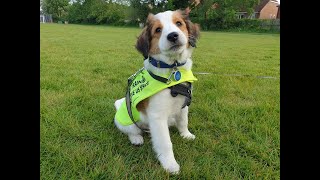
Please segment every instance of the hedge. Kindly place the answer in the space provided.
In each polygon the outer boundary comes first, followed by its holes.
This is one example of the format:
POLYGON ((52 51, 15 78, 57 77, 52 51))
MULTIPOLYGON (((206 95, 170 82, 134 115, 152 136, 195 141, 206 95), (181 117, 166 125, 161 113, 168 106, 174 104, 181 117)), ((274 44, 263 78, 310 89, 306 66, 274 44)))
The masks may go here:
POLYGON ((202 30, 212 30, 233 31, 242 31, 261 32, 280 32, 280 19, 239 19, 225 20, 221 18, 210 19, 206 20, 202 19, 198 19, 194 18, 192 21, 200 24, 202 30))

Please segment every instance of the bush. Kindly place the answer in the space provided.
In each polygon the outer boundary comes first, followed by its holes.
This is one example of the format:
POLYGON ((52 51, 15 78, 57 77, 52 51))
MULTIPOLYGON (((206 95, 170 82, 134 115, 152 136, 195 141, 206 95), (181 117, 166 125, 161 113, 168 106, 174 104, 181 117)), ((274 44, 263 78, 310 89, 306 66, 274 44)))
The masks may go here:
POLYGON ((280 27, 276 24, 279 23, 280 24, 279 20, 272 20, 252 19, 231 19, 227 20, 222 18, 215 18, 204 20, 206 19, 192 18, 191 19, 192 21, 200 24, 202 30, 216 30, 221 31, 219 30, 228 31, 240 31, 261 32, 280 32, 280 27))

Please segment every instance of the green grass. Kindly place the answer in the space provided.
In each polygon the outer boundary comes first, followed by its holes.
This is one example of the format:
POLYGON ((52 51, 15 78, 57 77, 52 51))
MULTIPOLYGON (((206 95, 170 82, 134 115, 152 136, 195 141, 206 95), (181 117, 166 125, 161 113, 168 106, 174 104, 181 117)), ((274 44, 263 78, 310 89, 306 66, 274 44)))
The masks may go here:
POLYGON ((137 28, 120 28, 104 26, 95 26, 52 24, 41 24, 40 29, 40 89, 40 109, 40 179, 184 179, 280 179, 280 107, 279 34, 203 32, 193 55, 193 71, 198 80, 194 85, 193 101, 190 107, 189 122, 190 131, 196 135, 196 140, 188 141, 181 138, 175 128, 171 128, 171 138, 176 159, 181 167, 181 174, 172 176, 164 171, 155 156, 149 135, 144 136, 145 144, 140 147, 132 146, 126 136, 117 130, 113 123, 115 111, 113 104, 115 100, 124 96, 128 77, 142 66, 143 58, 134 48, 136 38, 141 30, 137 28), (206 72, 212 74, 196 74, 199 72, 206 72), (258 78, 265 75, 272 78, 258 78))

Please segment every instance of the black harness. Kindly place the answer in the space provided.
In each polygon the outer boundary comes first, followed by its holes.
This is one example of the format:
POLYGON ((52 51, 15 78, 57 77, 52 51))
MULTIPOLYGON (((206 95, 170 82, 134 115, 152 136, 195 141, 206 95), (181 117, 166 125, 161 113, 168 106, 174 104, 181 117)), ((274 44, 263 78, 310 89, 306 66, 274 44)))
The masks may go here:
MULTIPOLYGON (((171 96, 174 97, 175 97, 180 94, 181 95, 185 96, 185 101, 183 105, 182 104, 182 109, 191 104, 192 94, 192 85, 190 82, 186 82, 186 84, 182 84, 182 83, 172 86, 168 87, 171 91, 171 96)), ((135 74, 129 78, 128 81, 128 88, 126 94, 126 105, 129 116, 133 123, 140 129, 145 132, 149 132, 149 130, 141 127, 135 122, 133 117, 131 107, 130 88, 132 82, 136 74, 135 74)), ((147 71, 154 79, 164 83, 169 83, 171 82, 170 78, 171 76, 167 79, 157 75, 148 70, 147 71)), ((181 66, 185 64, 186 63, 180 64, 179 65, 176 61, 175 66, 170 65, 174 68, 178 67, 176 66, 181 66)), ((157 65, 157 66, 161 68, 159 65, 160 64, 161 65, 158 60, 157 65)), ((149 61, 153 66, 155 64, 153 64, 149 61)), ((162 63, 164 62, 159 61, 162 63)), ((151 60, 156 60, 154 59, 153 59, 151 60)))

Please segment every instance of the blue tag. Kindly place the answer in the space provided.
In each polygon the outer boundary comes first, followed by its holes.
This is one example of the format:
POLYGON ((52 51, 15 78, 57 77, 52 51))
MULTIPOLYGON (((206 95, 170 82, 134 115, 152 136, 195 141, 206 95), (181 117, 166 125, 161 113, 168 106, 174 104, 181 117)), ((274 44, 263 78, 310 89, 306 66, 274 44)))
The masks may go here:
POLYGON ((174 74, 174 78, 177 82, 178 81, 181 79, 181 75, 180 71, 175 71, 174 74))

